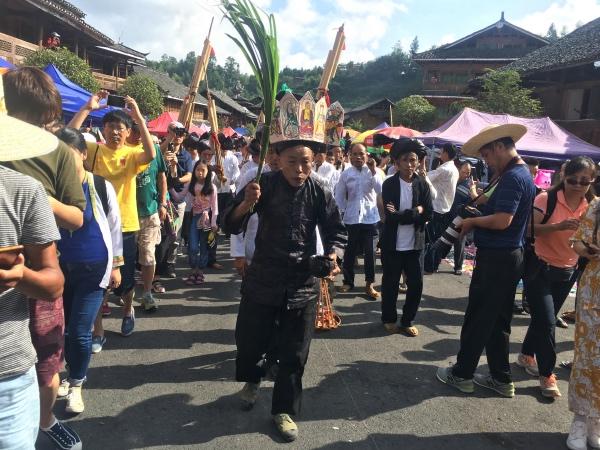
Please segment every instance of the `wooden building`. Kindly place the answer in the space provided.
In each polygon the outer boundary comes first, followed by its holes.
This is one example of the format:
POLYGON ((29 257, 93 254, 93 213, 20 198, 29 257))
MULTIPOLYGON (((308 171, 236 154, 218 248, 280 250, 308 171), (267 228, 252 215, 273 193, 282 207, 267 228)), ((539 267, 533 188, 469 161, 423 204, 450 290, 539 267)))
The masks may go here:
POLYGON ((535 34, 529 32, 506 21, 503 12, 499 21, 456 41, 425 52, 415 54, 412 59, 423 68, 423 86, 421 94, 434 105, 445 109, 454 101, 464 99, 464 94, 468 87, 469 81, 484 74, 486 69, 498 69, 548 44, 547 40, 535 34))
POLYGON ((344 117, 344 123, 348 124, 351 121, 360 121, 365 129, 372 129, 384 122, 391 124, 391 119, 393 114, 394 102, 387 98, 383 98, 357 107, 346 111, 344 117))
MULTIPOLYGON (((219 107, 229 112, 230 114, 228 125, 233 128, 246 125, 247 123, 256 122, 257 118, 257 115, 244 106, 241 105, 232 98, 228 96, 225 92, 211 89, 210 93, 217 107, 219 107)), ((202 90, 201 92, 203 96, 207 96, 206 90, 202 90)))
POLYGON ((600 146, 600 18, 597 18, 562 38, 506 66, 506 69, 517 70, 523 78, 525 86, 534 88, 534 93, 541 99, 545 114, 579 137, 595 145, 600 146))
POLYGON ((22 63, 28 55, 42 48, 45 39, 52 31, 60 34, 61 46, 67 48, 86 61, 92 68, 94 76, 104 89, 114 91, 120 86, 136 64, 143 64, 147 54, 135 50, 117 42, 85 22, 85 13, 65 0, 0 0, 0 57, 16 64, 22 63))

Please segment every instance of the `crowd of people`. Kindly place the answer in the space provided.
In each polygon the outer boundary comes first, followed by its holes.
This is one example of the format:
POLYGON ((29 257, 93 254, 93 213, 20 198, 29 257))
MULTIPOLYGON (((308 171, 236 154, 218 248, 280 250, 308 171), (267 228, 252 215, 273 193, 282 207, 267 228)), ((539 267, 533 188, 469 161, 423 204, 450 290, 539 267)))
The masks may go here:
POLYGON ((134 98, 126 97, 126 108, 108 111, 102 118, 101 137, 80 130, 91 112, 105 107, 106 91, 95 94, 64 126, 60 96, 48 75, 37 69, 23 66, 2 75, 6 111, 0 106, 0 208, 3 213, 0 261, 0 448, 32 449, 40 429, 58 449, 82 449, 81 437, 52 413, 57 397, 66 397, 66 411, 77 415, 85 410, 83 390, 91 357, 108 345, 101 320, 113 311, 107 300, 111 291, 122 307, 121 336, 135 333, 135 299, 146 313, 158 311, 163 279, 180 277, 190 287, 204 284, 206 267, 222 270, 216 249, 228 239, 235 268, 241 276, 241 298, 235 332, 237 351, 235 380, 245 383, 239 394, 244 410, 254 407, 263 378, 274 380, 271 415, 281 436, 290 442, 299 436, 293 417, 300 411, 303 374, 313 334, 319 293, 315 278, 325 278, 332 285, 341 273, 340 293, 355 291, 357 258, 363 256, 366 300, 381 301, 381 322, 386 333, 418 337, 418 312, 425 281, 434 282, 441 262, 453 247, 455 275, 462 276, 466 241, 475 243, 477 251, 456 363, 436 372, 438 380, 468 395, 479 385, 507 398, 515 395, 509 359, 509 339, 518 282, 523 279, 524 301, 532 319, 515 364, 539 379, 540 394, 551 399, 561 396, 554 372, 556 363, 555 328, 559 311, 577 281, 575 352, 569 388, 569 406, 574 415, 566 446, 573 450, 600 446, 600 413, 598 335, 600 205, 593 192, 597 165, 587 157, 577 157, 563 165, 556 184, 546 192, 536 188, 530 167, 536 165, 520 157, 514 145, 527 131, 523 125, 507 124, 488 127, 466 142, 460 150, 448 143, 435 155, 417 139, 391 139, 389 152, 369 154, 365 145, 345 140, 333 145, 299 137, 271 144, 261 178, 257 180, 261 151, 261 129, 253 139, 213 133, 189 134, 182 123, 172 122, 162 140, 151 135, 134 98), (489 172, 486 182, 474 177, 473 157, 484 160, 489 172), (484 349, 489 363, 489 375, 475 372, 484 349), (381 290, 376 289, 376 269, 379 255, 382 275, 381 290), (396 307, 401 292, 406 294, 400 319, 396 307), (141 289, 136 299, 136 268, 141 289), (187 270, 180 270, 186 254, 187 270))

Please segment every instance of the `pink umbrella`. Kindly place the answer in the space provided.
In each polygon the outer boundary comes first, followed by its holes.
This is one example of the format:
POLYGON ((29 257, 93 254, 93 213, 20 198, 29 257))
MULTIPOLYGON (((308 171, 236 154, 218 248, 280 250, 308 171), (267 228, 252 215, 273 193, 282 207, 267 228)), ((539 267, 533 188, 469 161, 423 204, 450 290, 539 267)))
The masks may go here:
POLYGON ((230 137, 236 134, 235 129, 234 131, 231 127, 227 127, 223 129, 221 131, 225 137, 230 137))
POLYGON ((390 127, 383 129, 374 131, 374 133, 366 137, 364 140, 365 145, 373 145, 373 138, 375 134, 380 134, 394 139, 398 139, 402 137, 409 137, 409 138, 421 136, 422 134, 418 131, 409 128, 398 126, 400 127, 390 127))

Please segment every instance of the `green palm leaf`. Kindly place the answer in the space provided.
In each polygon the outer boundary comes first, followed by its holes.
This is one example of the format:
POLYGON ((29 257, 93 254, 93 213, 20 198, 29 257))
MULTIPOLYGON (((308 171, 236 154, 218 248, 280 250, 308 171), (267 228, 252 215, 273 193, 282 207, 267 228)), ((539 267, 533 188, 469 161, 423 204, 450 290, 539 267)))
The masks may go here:
POLYGON ((271 124, 275 107, 279 74, 279 58, 275 19, 273 15, 258 10, 250 0, 223 0, 221 7, 225 18, 230 22, 240 38, 227 35, 240 49, 251 68, 262 92, 265 121, 261 142, 261 150, 256 180, 259 181, 268 149, 271 124), (265 15, 268 19, 268 27, 263 21, 265 15))

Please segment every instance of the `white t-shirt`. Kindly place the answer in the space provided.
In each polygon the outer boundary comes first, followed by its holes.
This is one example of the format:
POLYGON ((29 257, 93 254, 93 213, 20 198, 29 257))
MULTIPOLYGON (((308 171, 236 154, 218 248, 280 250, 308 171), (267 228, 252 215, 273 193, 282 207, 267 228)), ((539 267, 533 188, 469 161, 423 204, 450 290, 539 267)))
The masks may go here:
MULTIPOLYGON (((415 231, 413 223, 406 225, 398 225, 397 231, 396 250, 399 251, 403 251, 414 250, 415 242, 415 231)), ((400 198, 399 211, 402 212, 408 209, 412 209, 413 190, 412 183, 407 183, 400 178, 400 198)))

